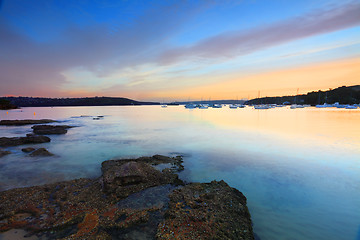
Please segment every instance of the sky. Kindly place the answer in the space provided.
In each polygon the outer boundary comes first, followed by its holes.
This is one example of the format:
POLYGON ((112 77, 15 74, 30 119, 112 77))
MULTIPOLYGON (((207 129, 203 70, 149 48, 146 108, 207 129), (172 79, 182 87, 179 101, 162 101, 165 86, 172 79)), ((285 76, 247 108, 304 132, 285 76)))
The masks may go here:
POLYGON ((298 88, 299 93, 360 84, 360 0, 304 0, 300 1, 284 0, 195 0, 191 1, 89 0, 70 1, 58 0, 0 0, 0 96, 73 97, 110 96, 150 101, 175 101, 256 98, 260 90, 260 96, 296 95, 298 88))

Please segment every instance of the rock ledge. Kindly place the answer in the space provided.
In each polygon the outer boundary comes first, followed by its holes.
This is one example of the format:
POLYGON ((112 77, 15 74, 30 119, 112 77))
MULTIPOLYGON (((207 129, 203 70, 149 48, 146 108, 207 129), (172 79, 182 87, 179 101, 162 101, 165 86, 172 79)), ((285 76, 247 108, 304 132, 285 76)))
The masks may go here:
POLYGON ((186 239, 237 239, 250 240, 254 239, 251 224, 250 215, 246 206, 246 198, 238 191, 230 187, 223 181, 207 183, 193 183, 186 185, 178 185, 182 182, 174 172, 174 168, 166 168, 160 171, 153 167, 163 163, 181 167, 182 157, 173 158, 157 155, 152 157, 106 161, 102 163, 102 176, 98 179, 81 179, 25 188, 21 188, 0 192, 0 240, 2 233, 9 233, 15 229, 25 230, 27 237, 36 237, 40 239, 87 239, 91 240, 124 239, 186 239), (136 207, 135 201, 141 203, 141 207, 136 207))

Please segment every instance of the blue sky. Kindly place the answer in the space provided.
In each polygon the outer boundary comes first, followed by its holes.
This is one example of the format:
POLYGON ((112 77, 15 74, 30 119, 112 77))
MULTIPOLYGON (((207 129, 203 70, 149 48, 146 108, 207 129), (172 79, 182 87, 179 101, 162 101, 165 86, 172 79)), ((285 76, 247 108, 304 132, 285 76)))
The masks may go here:
POLYGON ((182 99, 208 97, 225 99, 237 97, 254 97, 258 90, 270 95, 290 93, 299 86, 304 91, 322 89, 344 85, 360 84, 358 67, 360 52, 360 0, 338 1, 289 1, 285 0, 269 1, 242 0, 238 1, 98 1, 2 0, 0 12, 0 69, 2 73, 0 95, 44 96, 48 97, 121 96, 143 100, 182 99), (298 75, 298 71, 311 68, 312 72, 305 75, 303 81, 291 76, 288 71, 298 75), (331 65, 332 73, 327 76, 324 71, 331 65), (272 84, 264 84, 267 73, 272 84))

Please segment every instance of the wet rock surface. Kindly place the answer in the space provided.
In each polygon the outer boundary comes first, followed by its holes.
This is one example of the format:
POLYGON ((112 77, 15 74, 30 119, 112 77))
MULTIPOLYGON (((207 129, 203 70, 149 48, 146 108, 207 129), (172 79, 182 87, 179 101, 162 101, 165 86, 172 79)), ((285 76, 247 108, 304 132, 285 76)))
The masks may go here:
POLYGON ((0 158, 11 153, 10 151, 2 150, 0 148, 0 158))
POLYGON ((210 183, 192 183, 173 191, 170 195, 170 199, 169 208, 166 212, 165 217, 165 221, 159 224, 157 235, 157 239, 246 239, 250 240, 254 239, 251 222, 250 214, 246 205, 246 197, 239 191, 229 186, 223 181, 213 181, 210 183))
POLYGON ((22 148, 21 150, 26 153, 29 153, 35 150, 35 148, 29 147, 25 148, 22 148))
POLYGON ((56 122, 56 121, 49 119, 44 119, 36 120, 30 119, 26 119, 24 120, 2 120, 0 121, 0 125, 14 126, 27 125, 36 124, 40 124, 51 123, 56 122))
POLYGON ((79 179, 40 186, 16 189, 0 192, 0 239, 2 234, 10 234, 15 229, 19 229, 32 239, 169 239, 251 239, 252 233, 250 216, 246 207, 246 198, 238 191, 230 187, 224 182, 213 182, 209 184, 191 184, 184 186, 177 185, 180 181, 172 169, 157 170, 153 167, 159 164, 167 163, 175 166, 182 158, 171 158, 158 155, 157 156, 134 159, 115 160, 103 162, 102 167, 102 177, 98 179, 79 179), (215 235, 211 236, 207 233, 202 234, 204 230, 209 228, 215 235), (177 234, 178 238, 171 237, 173 232, 184 232, 184 234, 177 234), (185 234, 191 229, 195 231, 193 235, 185 234))
POLYGON ((46 136, 40 136, 32 134, 27 134, 26 137, 0 137, 0 146, 4 147, 9 146, 15 146, 27 144, 33 144, 50 142, 50 138, 46 136))
POLYGON ((62 125, 36 125, 32 127, 34 133, 40 135, 57 134, 65 134, 67 133, 67 129, 71 128, 74 126, 62 125))
POLYGON ((136 159, 114 160, 106 161, 102 163, 102 170, 103 174, 100 180, 103 186, 104 191, 108 194, 112 194, 116 198, 122 198, 131 194, 145 189, 151 187, 166 184, 184 184, 175 173, 168 168, 161 171, 156 170, 152 165, 156 165, 162 163, 177 163, 181 161, 181 158, 176 158, 164 157, 163 159, 159 159, 155 156, 151 157, 144 157, 136 159))
POLYGON ((31 157, 42 156, 52 156, 55 154, 50 153, 47 149, 43 148, 40 148, 35 150, 29 154, 31 157))

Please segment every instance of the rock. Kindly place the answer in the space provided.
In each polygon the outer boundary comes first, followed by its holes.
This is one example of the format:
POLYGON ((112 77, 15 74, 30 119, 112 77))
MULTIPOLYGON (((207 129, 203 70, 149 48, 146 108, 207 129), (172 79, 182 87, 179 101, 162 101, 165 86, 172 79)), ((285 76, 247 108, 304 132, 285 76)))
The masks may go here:
POLYGON ((10 151, 2 150, 0 148, 0 158, 11 153, 10 151))
POLYGON ((62 125, 36 125, 32 127, 34 133, 37 134, 41 135, 54 134, 63 134, 67 133, 67 129, 70 128, 72 128, 72 126, 62 125))
POLYGON ((29 147, 27 148, 22 148, 21 150, 26 153, 27 153, 31 152, 35 150, 35 148, 29 147))
POLYGON ((36 150, 31 153, 30 154, 31 157, 40 156, 51 156, 55 155, 49 152, 44 148, 40 148, 36 150))
POLYGON ((254 238, 251 221, 250 214, 246 205, 246 198, 242 193, 235 189, 230 187, 223 181, 213 181, 210 183, 192 183, 174 191, 170 195, 170 199, 169 208, 166 212, 164 222, 159 224, 158 230, 156 235, 157 239, 232 239, 253 240, 254 238))
MULTIPOLYGON (((47 185, 13 189, 0 192, 0 239, 2 238, 1 233, 16 229, 25 229, 29 238, 33 236, 37 239, 86 239, 90 240, 107 239, 140 239, 140 232, 142 239, 193 239, 251 239, 252 233, 250 217, 246 207, 246 198, 238 191, 230 187, 223 181, 206 184, 195 183, 173 190, 176 186, 164 185, 148 189, 144 191, 155 191, 145 194, 141 191, 121 201, 136 202, 138 198, 142 198, 139 202, 143 203, 141 208, 126 204, 122 206, 118 201, 118 196, 114 194, 104 194, 100 179, 77 179, 47 185), (166 201, 162 203, 148 204, 152 200, 149 196, 166 201), (168 195, 169 191, 173 191, 169 200, 168 195), (165 189, 151 190, 155 188, 165 189), (202 230, 203 235, 199 235, 202 230)), ((118 187, 114 186, 114 190, 121 190, 129 194, 134 190, 133 186, 142 186, 139 190, 147 187, 146 182, 166 178, 163 173, 152 168, 151 156, 136 159, 118 160, 107 161, 102 164, 103 175, 102 180, 117 182, 118 187), (158 174, 157 178, 151 174, 158 174)))
POLYGON ((126 197, 130 194, 143 190, 147 188, 160 185, 173 183, 174 184, 180 182, 177 175, 169 171, 160 172, 150 165, 151 161, 148 159, 141 158, 137 159, 133 159, 115 160, 106 161, 102 163, 102 173, 101 182, 103 187, 103 191, 108 194, 113 195, 120 199, 126 197))
POLYGON ((38 124, 51 123, 56 122, 56 121, 48 119, 34 120, 30 119, 26 119, 24 120, 2 120, 0 121, 0 125, 16 126, 23 125, 38 124))
POLYGON ((41 143, 50 142, 50 138, 46 136, 39 136, 32 134, 27 134, 26 137, 0 137, 0 146, 4 147, 7 146, 16 146, 26 144, 32 144, 41 143))
POLYGON ((171 157, 160 155, 155 155, 151 157, 141 157, 136 160, 137 161, 143 161, 148 163, 152 165, 166 164, 170 164, 171 165, 171 169, 169 169, 173 172, 178 172, 184 170, 184 166, 182 165, 183 161, 181 156, 171 157))

